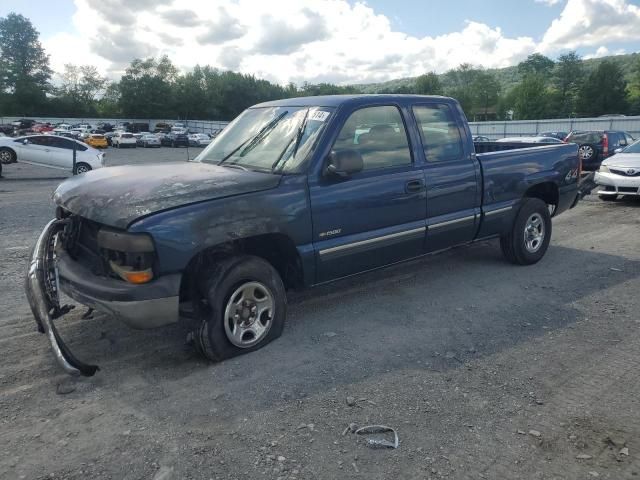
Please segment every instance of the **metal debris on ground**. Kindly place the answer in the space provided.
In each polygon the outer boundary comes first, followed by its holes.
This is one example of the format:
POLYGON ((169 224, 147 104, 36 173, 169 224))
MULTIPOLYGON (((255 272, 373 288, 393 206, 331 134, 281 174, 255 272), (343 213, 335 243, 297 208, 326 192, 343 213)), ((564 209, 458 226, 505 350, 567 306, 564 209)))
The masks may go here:
POLYGON ((354 433, 361 436, 367 435, 369 436, 365 438, 368 446, 372 448, 390 448, 397 449, 399 445, 399 440, 396 430, 390 427, 382 425, 369 425, 357 429, 354 433), (390 441, 385 438, 378 436, 389 433, 392 433, 394 437, 394 441, 390 441))

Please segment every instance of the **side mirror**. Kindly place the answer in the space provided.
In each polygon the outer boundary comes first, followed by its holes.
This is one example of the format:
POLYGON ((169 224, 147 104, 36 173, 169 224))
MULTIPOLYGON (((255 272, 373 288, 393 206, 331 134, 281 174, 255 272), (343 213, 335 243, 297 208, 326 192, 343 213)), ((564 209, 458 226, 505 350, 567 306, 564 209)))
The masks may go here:
POLYGON ((613 152, 617 154, 622 152, 623 150, 623 148, 618 148, 614 150, 615 151, 613 152))
POLYGON ((363 160, 361 155, 358 151, 349 149, 347 150, 331 151, 331 152, 328 158, 328 164, 325 171, 329 174, 344 178, 346 178, 354 174, 363 170, 363 160))
POLYGON ((28 145, 30 143, 28 139, 24 139, 22 143, 24 144, 22 145, 28 145))

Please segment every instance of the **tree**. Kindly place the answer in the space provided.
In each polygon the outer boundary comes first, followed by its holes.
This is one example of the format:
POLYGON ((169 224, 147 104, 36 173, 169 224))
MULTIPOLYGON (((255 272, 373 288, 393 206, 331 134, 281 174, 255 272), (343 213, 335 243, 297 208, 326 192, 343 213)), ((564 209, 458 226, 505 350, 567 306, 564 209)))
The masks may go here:
POLYGON ((125 75, 120 79, 120 108, 125 116, 137 118, 164 118, 173 116, 176 108, 174 89, 178 76, 178 71, 166 55, 158 59, 152 58, 142 59, 134 59, 125 71, 125 75))
POLYGON ((522 76, 533 74, 537 74, 547 76, 551 74, 555 64, 551 59, 539 53, 535 53, 528 56, 526 60, 518 64, 518 71, 522 76))
POLYGON ((429 72, 416 78, 415 85, 415 93, 423 95, 442 95, 444 91, 442 85, 438 76, 435 72, 429 72))
POLYGON ((496 106, 499 96, 500 88, 500 84, 495 76, 491 73, 484 71, 478 71, 472 84, 474 112, 481 114, 486 121, 490 107, 496 106))
POLYGON ((577 99, 584 74, 584 67, 581 57, 575 52, 570 52, 559 57, 554 69, 554 85, 557 90, 559 103, 557 110, 558 116, 567 117, 575 113, 577 99))
POLYGON ((629 113, 633 115, 640 115, 640 56, 635 61, 633 67, 630 81, 627 87, 628 98, 629 104, 629 113))
POLYGON ((612 113, 626 113, 628 106, 626 96, 626 91, 627 85, 620 67, 615 63, 608 61, 604 61, 599 64, 597 68, 589 74, 580 90, 578 101, 578 108, 581 114, 585 116, 597 116, 612 113))
POLYGON ((108 80, 100 75, 95 67, 90 65, 79 66, 71 64, 66 64, 64 72, 61 74, 62 84, 56 91, 58 99, 58 104, 64 109, 63 113, 75 112, 75 114, 96 114, 96 98, 103 93, 108 82, 108 80))
POLYGON ((547 113, 547 91, 545 79, 541 74, 530 73, 524 76, 522 80, 509 94, 514 112, 515 119, 521 120, 545 118, 547 113))
POLYGON ((46 93, 50 88, 49 82, 52 72, 49 66, 49 59, 39 41, 39 34, 28 19, 19 14, 11 13, 0 20, 0 86, 4 92, 12 93, 15 113, 33 114, 44 105, 46 98, 46 93))
POLYGON ((447 85, 446 94, 458 100, 462 107, 464 112, 470 117, 474 106, 474 93, 473 86, 479 70, 470 65, 465 63, 456 68, 449 71, 445 74, 445 78, 447 85))

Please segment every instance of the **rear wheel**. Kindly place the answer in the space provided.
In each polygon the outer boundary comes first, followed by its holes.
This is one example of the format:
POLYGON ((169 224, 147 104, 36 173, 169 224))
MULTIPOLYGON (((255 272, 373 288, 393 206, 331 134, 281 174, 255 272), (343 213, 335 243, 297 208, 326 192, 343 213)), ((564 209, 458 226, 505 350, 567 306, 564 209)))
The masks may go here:
POLYGON ((259 349, 281 335, 283 329, 287 306, 285 289, 279 274, 271 264, 258 257, 242 255, 217 262, 200 280, 204 288, 203 294, 206 305, 200 312, 200 324, 194 333, 196 348, 207 358, 214 361, 219 361, 259 349))
POLYGON ((585 144, 580 146, 578 151, 580 159, 584 162, 589 162, 595 159, 596 154, 596 150, 594 146, 589 144, 585 144))
POLYGON ((599 195, 599 198, 604 201, 613 201, 617 200, 618 196, 618 195, 615 194, 611 195, 600 194, 602 195, 599 195))
POLYGON ((79 174, 85 173, 91 170, 92 170, 91 166, 86 163, 82 162, 76 164, 75 170, 74 174, 78 175, 79 174))
POLYGON ((528 265, 536 263, 544 256, 548 247, 552 231, 551 218, 547 204, 542 200, 535 198, 525 198, 515 219, 511 232, 501 238, 501 249, 506 259, 512 263, 522 265, 528 265))
POLYGON ((12 150, 8 148, 0 148, 0 164, 8 164, 16 162, 17 158, 16 153, 12 150))

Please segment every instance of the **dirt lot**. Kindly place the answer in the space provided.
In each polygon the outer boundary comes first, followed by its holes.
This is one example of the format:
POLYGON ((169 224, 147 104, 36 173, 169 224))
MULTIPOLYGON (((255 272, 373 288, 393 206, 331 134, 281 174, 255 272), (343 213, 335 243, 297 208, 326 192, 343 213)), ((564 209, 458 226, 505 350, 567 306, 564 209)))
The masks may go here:
MULTIPOLYGON (((206 364, 185 345, 185 331, 178 326, 152 331, 133 331, 101 313, 82 321, 80 308, 59 322, 60 331, 80 358, 96 362, 103 368, 94 378, 74 380, 60 373, 45 338, 37 333, 21 288, 29 247, 53 211, 49 196, 60 180, 45 177, 57 172, 13 165, 5 168, 6 180, 0 180, 0 305, 0 479, 68 478, 73 479, 439 479, 640 479, 640 283, 640 201, 603 202, 591 197, 555 220, 552 244, 544 260, 533 267, 516 267, 503 262, 496 242, 484 242, 292 296, 288 321, 283 337, 260 351, 219 364, 206 364), (350 424, 384 424, 396 428, 401 442, 398 450, 372 449, 344 429, 350 424)), ((110 163, 184 157, 186 150, 163 149, 159 151, 107 152, 110 163)))

